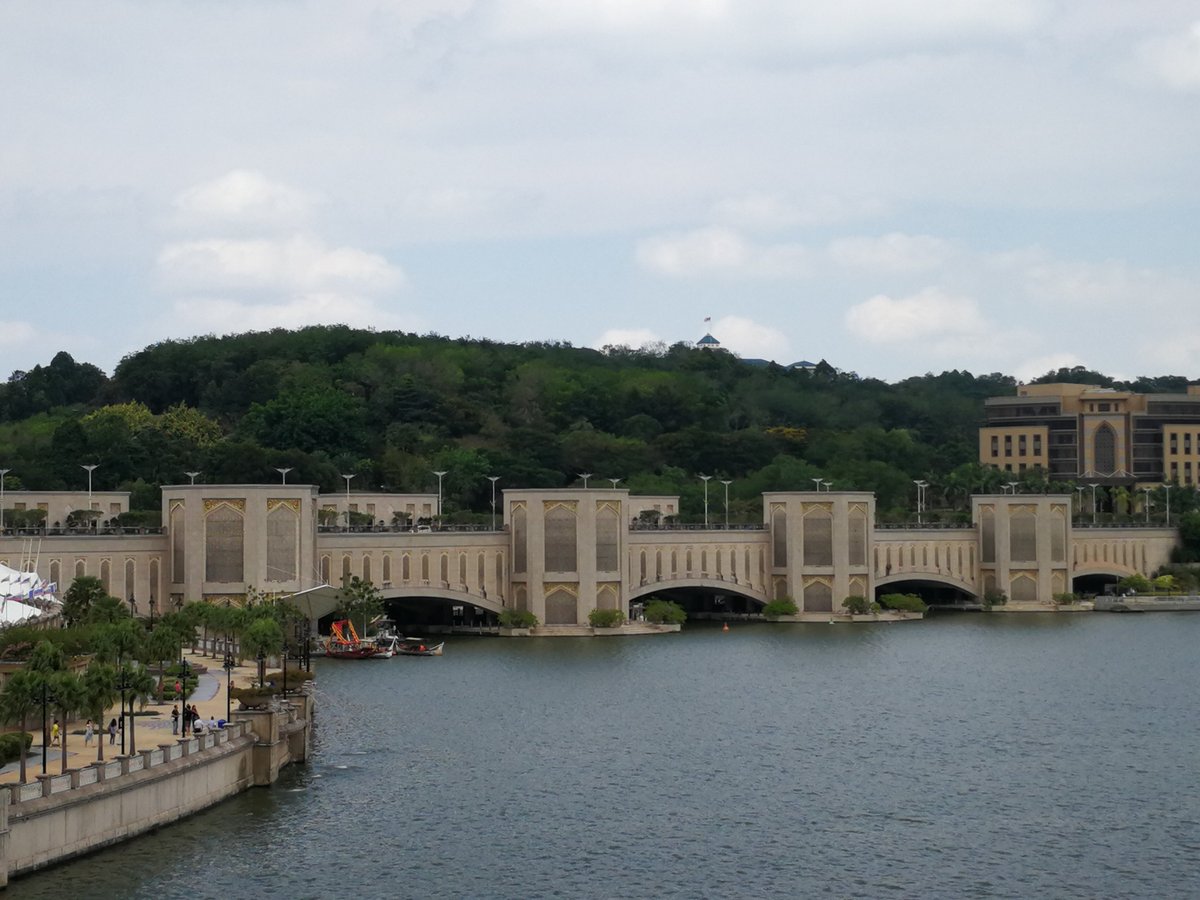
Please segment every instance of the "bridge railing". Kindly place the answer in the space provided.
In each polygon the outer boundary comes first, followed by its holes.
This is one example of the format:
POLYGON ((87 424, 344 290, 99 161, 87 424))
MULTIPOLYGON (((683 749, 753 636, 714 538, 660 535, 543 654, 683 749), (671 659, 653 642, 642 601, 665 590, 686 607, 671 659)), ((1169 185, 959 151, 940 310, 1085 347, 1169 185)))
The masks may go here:
POLYGON ((763 523, 732 523, 728 525, 711 523, 707 525, 700 523, 647 523, 635 521, 630 524, 630 531, 764 531, 769 527, 763 523))

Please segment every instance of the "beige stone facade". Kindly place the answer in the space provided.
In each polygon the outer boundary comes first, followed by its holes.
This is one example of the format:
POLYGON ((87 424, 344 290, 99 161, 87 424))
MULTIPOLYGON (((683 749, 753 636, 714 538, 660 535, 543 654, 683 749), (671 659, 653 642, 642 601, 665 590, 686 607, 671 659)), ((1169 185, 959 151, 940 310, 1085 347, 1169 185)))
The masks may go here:
POLYGON ((1020 601, 1050 602, 1054 595, 1072 590, 1075 577, 1150 574, 1167 560, 1177 537, 1171 528, 1072 528, 1069 496, 993 495, 973 497, 973 524, 967 528, 876 528, 874 495, 864 492, 772 492, 764 495, 762 524, 731 527, 669 524, 649 528, 636 514, 647 507, 678 508, 678 498, 640 498, 619 487, 507 490, 502 493, 503 525, 496 529, 318 528, 318 511, 328 499, 308 485, 183 485, 162 489, 163 529, 0 535, 0 562, 16 567, 35 559, 38 572, 64 589, 80 574, 99 577, 112 595, 131 600, 137 614, 148 615, 152 599, 159 613, 185 600, 241 601, 252 590, 281 596, 341 583, 355 575, 380 587, 386 599, 450 601, 455 607, 496 614, 507 608, 529 609, 546 625, 585 624, 591 609, 616 608, 629 613, 636 603, 656 592, 694 588, 754 605, 790 596, 805 613, 838 612, 846 596, 873 597, 878 589, 907 583, 942 586, 976 598, 992 588, 1020 601))
POLYGON ((1019 386, 1015 397, 989 398, 985 403, 986 424, 979 431, 979 462, 1018 474, 1039 467, 1056 480, 1084 479, 1106 484, 1124 484, 1172 482, 1183 485, 1200 485, 1200 384, 1189 386, 1185 394, 1140 394, 1081 384, 1054 383, 1019 386))

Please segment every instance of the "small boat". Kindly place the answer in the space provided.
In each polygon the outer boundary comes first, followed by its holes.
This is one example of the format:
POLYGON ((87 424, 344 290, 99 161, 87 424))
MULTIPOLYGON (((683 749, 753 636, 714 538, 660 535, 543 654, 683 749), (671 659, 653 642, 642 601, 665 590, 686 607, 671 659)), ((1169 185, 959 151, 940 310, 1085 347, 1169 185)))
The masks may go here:
POLYGON ((397 652, 399 655, 414 656, 443 656, 444 642, 433 644, 428 644, 420 637, 406 637, 399 641, 397 652))
POLYGON ((325 646, 325 656, 330 658, 347 659, 372 659, 379 648, 374 641, 360 639, 352 623, 348 620, 339 620, 332 623, 330 636, 327 640, 325 646))
POLYGON ((400 638, 394 635, 388 634, 381 634, 374 637, 374 642, 376 649, 371 658, 378 659, 389 659, 397 654, 400 642, 400 638))

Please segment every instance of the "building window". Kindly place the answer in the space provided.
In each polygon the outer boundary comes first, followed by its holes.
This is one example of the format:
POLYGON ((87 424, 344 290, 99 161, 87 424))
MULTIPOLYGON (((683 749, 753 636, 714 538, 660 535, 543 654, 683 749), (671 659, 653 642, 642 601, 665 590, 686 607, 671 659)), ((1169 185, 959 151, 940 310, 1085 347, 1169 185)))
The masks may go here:
POLYGON ((1172 455, 1178 453, 1178 435, 1172 432, 1169 439, 1169 451, 1172 455))
POLYGON ((991 438, 991 456, 995 458, 999 457, 999 437, 994 435, 991 438))
POLYGON ((1107 424, 1102 424, 1096 431, 1093 442, 1094 470, 1101 475, 1112 475, 1116 469, 1116 436, 1112 427, 1107 424))
POLYGON ((1012 435, 1005 435, 1004 442, 1005 448, 1004 453, 1005 457, 1012 457, 1012 435))
POLYGON ((1033 454, 1039 457, 1042 453, 1042 439, 1040 435, 1036 435, 1032 437, 1033 454))
POLYGON ((577 519, 575 510, 563 505, 555 505, 545 513, 545 532, 544 565, 546 571, 557 572, 577 572, 577 519))
POLYGON ((1191 454, 1192 450, 1192 434, 1187 432, 1184 436, 1184 452, 1187 454, 1191 454))
POLYGON ((1020 435, 1018 439, 1018 455, 1024 457, 1027 452, 1027 444, 1025 435, 1020 435))

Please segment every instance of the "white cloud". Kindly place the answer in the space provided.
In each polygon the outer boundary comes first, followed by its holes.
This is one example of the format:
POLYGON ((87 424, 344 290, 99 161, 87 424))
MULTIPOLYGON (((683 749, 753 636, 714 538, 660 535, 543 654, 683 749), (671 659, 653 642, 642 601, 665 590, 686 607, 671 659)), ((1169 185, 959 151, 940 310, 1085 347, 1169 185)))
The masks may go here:
POLYGON ((623 347, 638 349, 650 344, 660 343, 661 338, 651 330, 642 328, 633 328, 631 329, 609 329, 593 342, 592 346, 598 350, 606 346, 623 347))
POLYGON ((711 325, 710 332, 721 342, 722 347, 744 357, 773 359, 777 360, 790 349, 790 344, 786 336, 776 328, 758 323, 750 319, 733 315, 721 318, 711 325))
POLYGON ((182 226, 189 227, 201 226, 275 228, 295 229, 307 223, 312 210, 313 197, 298 189, 270 180, 258 172, 238 169, 208 182, 195 185, 178 194, 173 203, 182 226))
POLYGON ((878 295, 848 309, 844 322, 852 335, 874 344, 898 344, 922 339, 939 338, 959 339, 982 335, 986 329, 986 323, 974 298, 951 295, 938 288, 928 288, 912 296, 901 298, 878 295))
POLYGON ((1193 282, 1159 270, 1135 267, 1122 260, 1109 260, 1098 262, 1053 259, 1035 251, 994 258, 1000 267, 1013 267, 1024 283, 1023 287, 1033 299, 1046 302, 1091 308, 1121 309, 1155 307, 1175 310, 1181 314, 1191 309, 1198 294, 1197 285, 1193 282))
POLYGON ((34 340, 37 332, 32 324, 22 321, 10 321, 4 323, 3 327, 0 327, 0 346, 9 347, 20 347, 34 340))
POLYGON ((381 307, 372 299, 344 294, 312 293, 270 303, 248 303, 221 297, 190 297, 177 299, 173 305, 175 320, 194 333, 238 333, 250 330, 265 330, 277 327, 294 328, 318 324, 344 324, 353 327, 391 329, 416 328, 416 318, 399 315, 381 307))
POLYGON ((1053 371, 1063 368, 1070 368, 1087 364, 1072 352, 1057 352, 1051 354, 1028 359, 1019 362, 1012 371, 1013 376, 1020 382, 1027 382, 1053 371))
POLYGON ((648 238, 639 243, 635 254, 639 264, 650 271, 673 277, 693 277, 711 274, 760 277, 789 277, 804 273, 808 266, 808 252, 799 244, 756 245, 733 229, 715 226, 682 233, 648 238))
POLYGON ((950 259, 954 249, 946 240, 926 235, 911 235, 893 232, 879 237, 851 237, 834 240, 829 247, 829 255, 834 262, 848 268, 897 273, 918 273, 940 268, 950 259))
POLYGON ((1183 32, 1149 40, 1141 44, 1138 50, 1140 60, 1156 78, 1173 89, 1187 91, 1200 90, 1200 22, 1195 22, 1183 32))
POLYGON ((165 247, 158 256, 159 277, 169 289, 184 292, 226 291, 243 292, 315 292, 331 290, 378 293, 398 288, 404 281, 403 272, 380 255, 348 247, 330 248, 313 237, 296 236, 280 240, 264 239, 249 240, 211 239, 173 243, 165 247))

